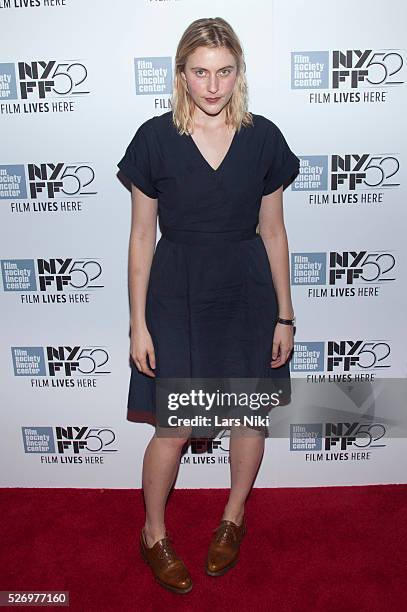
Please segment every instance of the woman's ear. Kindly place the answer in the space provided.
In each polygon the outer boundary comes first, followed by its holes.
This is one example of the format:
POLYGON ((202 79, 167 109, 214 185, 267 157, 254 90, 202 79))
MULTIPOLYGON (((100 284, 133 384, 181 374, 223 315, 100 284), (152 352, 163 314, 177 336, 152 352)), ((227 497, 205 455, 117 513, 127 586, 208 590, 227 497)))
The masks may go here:
POLYGON ((182 78, 183 84, 184 86, 186 91, 189 92, 186 77, 184 72, 180 72, 181 80, 182 78))

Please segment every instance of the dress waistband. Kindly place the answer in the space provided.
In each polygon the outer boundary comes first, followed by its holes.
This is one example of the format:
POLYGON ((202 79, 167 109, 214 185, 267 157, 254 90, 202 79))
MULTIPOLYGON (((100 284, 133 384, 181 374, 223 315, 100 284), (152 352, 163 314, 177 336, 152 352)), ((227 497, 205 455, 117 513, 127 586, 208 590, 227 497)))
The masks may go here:
POLYGON ((162 237, 170 241, 191 244, 209 244, 227 242, 233 242, 257 238, 260 235, 256 233, 254 228, 227 231, 213 232, 190 230, 180 230, 162 226, 161 233, 162 237))

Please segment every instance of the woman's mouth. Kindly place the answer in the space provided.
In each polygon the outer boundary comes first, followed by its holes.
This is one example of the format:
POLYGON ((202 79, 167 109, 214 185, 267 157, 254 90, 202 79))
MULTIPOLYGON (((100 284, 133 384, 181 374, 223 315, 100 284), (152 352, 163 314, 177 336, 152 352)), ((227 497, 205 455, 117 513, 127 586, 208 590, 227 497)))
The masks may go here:
POLYGON ((218 98, 205 98, 205 99, 208 103, 213 104, 219 101, 220 99, 220 97, 216 97, 218 98))

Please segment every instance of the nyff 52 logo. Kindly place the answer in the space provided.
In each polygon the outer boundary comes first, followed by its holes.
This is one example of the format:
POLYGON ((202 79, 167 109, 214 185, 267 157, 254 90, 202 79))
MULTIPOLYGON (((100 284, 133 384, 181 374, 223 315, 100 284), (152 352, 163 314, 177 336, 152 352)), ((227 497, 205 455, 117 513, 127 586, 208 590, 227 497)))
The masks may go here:
MULTIPOLYGON (((386 428, 382 423, 362 422, 349 422, 334 423, 330 422, 322 423, 294 423, 290 424, 290 451, 305 452, 317 452, 322 450, 329 451, 342 451, 351 450, 362 451, 368 449, 385 447, 384 443, 380 442, 386 432, 386 428)), ((318 458, 322 459, 322 455, 318 458)))
POLYGON ((88 164, 43 163, 39 164, 27 164, 30 197, 34 199, 43 194, 47 197, 52 198, 59 193, 63 196, 94 195, 97 193, 87 188, 93 183, 95 177, 95 173, 92 167, 88 164))
POLYGON ((35 200, 45 197, 47 198, 81 196, 93 196, 97 193, 92 187, 95 177, 95 171, 89 163, 79 163, 71 164, 60 162, 50 163, 28 164, 0 165, 0 199, 22 199, 29 198, 35 200))
POLYGON ((295 51, 291 53, 291 89, 325 89, 332 88, 333 90, 348 89, 357 91, 363 89, 376 89, 404 84, 405 80, 405 51, 397 49, 371 50, 347 49, 349 50, 315 51, 295 51))
POLYGON ((396 85, 404 82, 400 74, 404 65, 404 60, 400 50, 391 50, 375 51, 371 49, 363 50, 350 50, 345 51, 337 50, 332 51, 332 88, 339 88, 343 85, 353 88, 377 86, 396 85))
POLYGON ((73 346, 62 345, 60 346, 11 346, 11 351, 15 376, 48 376, 53 377, 60 375, 65 377, 80 376, 93 376, 111 373, 108 365, 109 354, 105 346, 73 346))
POLYGON ((391 367, 390 359, 391 347, 389 341, 381 340, 346 339, 342 340, 318 341, 304 341, 295 343, 293 359, 290 365, 293 372, 307 372, 318 373, 318 382, 327 379, 334 381, 338 375, 341 380, 344 375, 349 382, 354 374, 355 380, 365 376, 372 376, 380 371, 391 367), (323 372, 329 372, 326 376, 323 372), (371 375, 367 373, 372 371, 371 375))
POLYGON ((29 62, 0 63, 0 74, 3 85, 0 97, 6 100, 14 100, 19 99, 23 100, 36 99, 42 100, 47 98, 66 97, 90 94, 86 83, 88 75, 87 69, 83 61, 75 60, 58 61, 54 60, 37 60, 29 62))
MULTIPOLYGON (((397 154, 348 153, 350 154, 314 155, 301 156, 301 171, 297 178, 292 185, 292 191, 315 192, 332 191, 333 194, 347 192, 351 195, 360 194, 360 198, 339 199, 333 198, 331 203, 354 202, 365 202, 372 192, 379 190, 386 190, 400 186, 399 176, 400 162, 397 154)), ((310 201, 320 204, 329 202, 328 195, 324 194, 310 201)))
POLYGON ((329 252, 329 278, 328 283, 333 286, 340 280, 345 280, 347 285, 351 285, 356 281, 371 282, 384 281, 395 281, 395 276, 391 272, 395 265, 395 257, 391 252, 385 251, 372 252, 364 251, 346 251, 342 252, 329 252))
POLYGON ((342 340, 338 341, 328 341, 327 346, 327 361, 326 368, 328 372, 339 370, 344 372, 348 372, 358 370, 378 370, 392 367, 388 359, 391 351, 389 343, 381 340, 367 342, 362 340, 342 340))
POLYGON ((334 191, 342 187, 351 191, 356 190, 359 186, 373 189, 399 186, 400 184, 395 177, 399 170, 400 164, 396 156, 391 155, 349 154, 345 155, 331 155, 331 172, 330 189, 334 191))
POLYGON ((310 285, 314 287, 321 285, 340 286, 352 286, 356 285, 384 283, 397 280, 394 270, 396 263, 396 258, 393 252, 387 251, 356 251, 345 251, 291 253, 291 285, 310 285))
POLYGON ((62 292, 66 289, 71 290, 86 290, 104 287, 100 282, 102 271, 101 263, 94 259, 53 258, 49 259, 24 260, 18 259, 1 260, 1 266, 4 291, 36 291, 45 292, 49 290, 62 292))
POLYGON ((81 455, 115 452, 118 450, 116 442, 117 442, 115 431, 110 427, 68 426, 43 427, 33 426, 23 426, 22 431, 24 449, 25 453, 33 453, 68 454, 81 455))

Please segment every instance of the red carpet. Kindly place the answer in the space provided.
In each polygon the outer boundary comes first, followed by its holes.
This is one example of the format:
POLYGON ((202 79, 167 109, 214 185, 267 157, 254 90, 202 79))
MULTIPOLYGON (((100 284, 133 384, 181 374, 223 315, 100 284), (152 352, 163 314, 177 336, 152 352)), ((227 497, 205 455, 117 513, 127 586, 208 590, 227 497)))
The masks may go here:
POLYGON ((170 497, 166 524, 174 539, 175 547, 190 569, 195 584, 190 594, 179 595, 168 592, 155 583, 149 569, 138 555, 138 531, 143 522, 143 504, 140 490, 58 489, 4 489, 0 491, 2 510, 0 528, 1 553, 0 590, 65 590, 70 592, 70 607, 71 611, 164 611, 171 607, 187 611, 271 610, 278 612, 350 612, 397 611, 407 609, 406 582, 407 535, 407 485, 266 489, 254 489, 247 503, 248 534, 243 542, 238 565, 223 577, 212 578, 204 574, 203 565, 209 539, 220 518, 227 495, 227 490, 175 490, 170 497))

